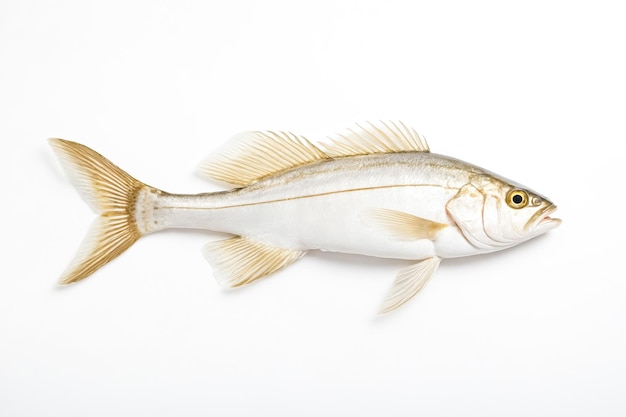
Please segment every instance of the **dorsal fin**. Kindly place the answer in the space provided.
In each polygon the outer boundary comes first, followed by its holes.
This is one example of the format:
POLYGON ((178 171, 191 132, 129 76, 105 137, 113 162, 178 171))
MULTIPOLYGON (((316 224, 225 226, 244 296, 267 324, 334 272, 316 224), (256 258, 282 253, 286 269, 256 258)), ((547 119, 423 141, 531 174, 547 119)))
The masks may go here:
POLYGON ((213 155, 206 159, 200 166, 200 174, 215 180, 236 186, 246 186, 262 178, 283 170, 312 162, 330 158, 324 152, 303 137, 287 132, 254 131, 250 132, 244 132, 235 136, 213 155))
POLYGON ((326 154, 332 157, 340 157, 381 153, 406 152, 429 152, 429 148, 424 138, 417 133, 414 129, 409 128, 401 122, 395 122, 391 121, 387 122, 380 121, 377 125, 369 122, 365 127, 357 124, 357 129, 348 129, 348 133, 344 134, 340 134, 337 138, 328 138, 332 141, 323 145, 322 148, 326 154))

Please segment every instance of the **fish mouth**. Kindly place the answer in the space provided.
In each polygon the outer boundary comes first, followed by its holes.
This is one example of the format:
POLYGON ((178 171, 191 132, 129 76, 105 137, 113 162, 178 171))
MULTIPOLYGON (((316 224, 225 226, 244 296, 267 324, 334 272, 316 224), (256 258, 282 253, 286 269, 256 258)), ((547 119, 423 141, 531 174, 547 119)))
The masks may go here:
POLYGON ((531 230, 535 233, 543 233, 556 227, 561 223, 561 219, 549 217, 557 210, 557 206, 551 203, 549 203, 544 207, 537 211, 528 221, 524 227, 525 230, 531 230))

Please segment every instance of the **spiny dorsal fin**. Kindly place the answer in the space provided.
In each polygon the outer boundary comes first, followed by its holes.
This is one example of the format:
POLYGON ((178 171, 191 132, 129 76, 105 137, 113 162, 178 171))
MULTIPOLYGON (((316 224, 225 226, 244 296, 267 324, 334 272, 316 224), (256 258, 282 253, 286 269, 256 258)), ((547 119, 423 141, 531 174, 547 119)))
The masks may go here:
POLYGON ((246 186, 262 178, 289 168, 329 158, 326 154, 302 136, 298 136, 292 133, 265 131, 267 132, 255 131, 251 132, 244 132, 234 137, 213 155, 206 159, 200 166, 200 174, 215 180, 236 186, 246 186))
POLYGON ((289 249, 272 246, 263 242, 253 240, 238 236, 229 239, 207 243, 203 249, 205 257, 213 267, 214 274, 219 283, 225 286, 234 288, 247 284, 272 273, 292 263, 304 255, 306 251, 289 249))
POLYGON ((365 127, 357 124, 357 129, 348 129, 348 133, 344 134, 339 134, 337 138, 328 138, 332 141, 322 146, 325 153, 332 157, 341 157, 382 153, 405 152, 429 152, 428 146, 424 138, 417 133, 414 129, 409 128, 401 122, 395 122, 391 121, 387 122, 380 121, 377 125, 369 122, 365 127))

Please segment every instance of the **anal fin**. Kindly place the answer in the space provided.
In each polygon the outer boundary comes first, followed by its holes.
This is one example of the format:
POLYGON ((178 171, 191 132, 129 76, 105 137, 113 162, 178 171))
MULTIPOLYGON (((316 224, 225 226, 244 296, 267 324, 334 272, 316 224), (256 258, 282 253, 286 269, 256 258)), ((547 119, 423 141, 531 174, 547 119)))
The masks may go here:
POLYGON ((268 275, 292 263, 304 255, 306 251, 295 250, 277 247, 244 237, 238 236, 229 239, 207 243, 202 250, 205 257, 213 267, 214 275, 221 285, 233 288, 248 284, 258 279, 268 275))
POLYGON ((382 314, 389 312, 398 308, 415 296, 426 284, 437 268, 442 258, 436 257, 432 257, 421 261, 416 264, 406 267, 399 271, 384 301, 379 313, 382 314))

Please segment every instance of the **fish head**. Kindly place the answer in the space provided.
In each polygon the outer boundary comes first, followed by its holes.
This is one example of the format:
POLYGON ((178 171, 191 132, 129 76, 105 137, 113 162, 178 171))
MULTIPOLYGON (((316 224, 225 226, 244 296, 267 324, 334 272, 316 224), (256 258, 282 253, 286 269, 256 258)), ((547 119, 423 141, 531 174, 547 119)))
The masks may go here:
POLYGON ((448 213, 453 219, 467 240, 475 246, 488 251, 502 249, 513 246, 540 235, 558 226, 562 220, 550 217, 557 208, 548 198, 517 183, 492 175, 476 175, 470 179, 469 183, 462 187, 454 198, 449 201, 446 206, 448 213))

